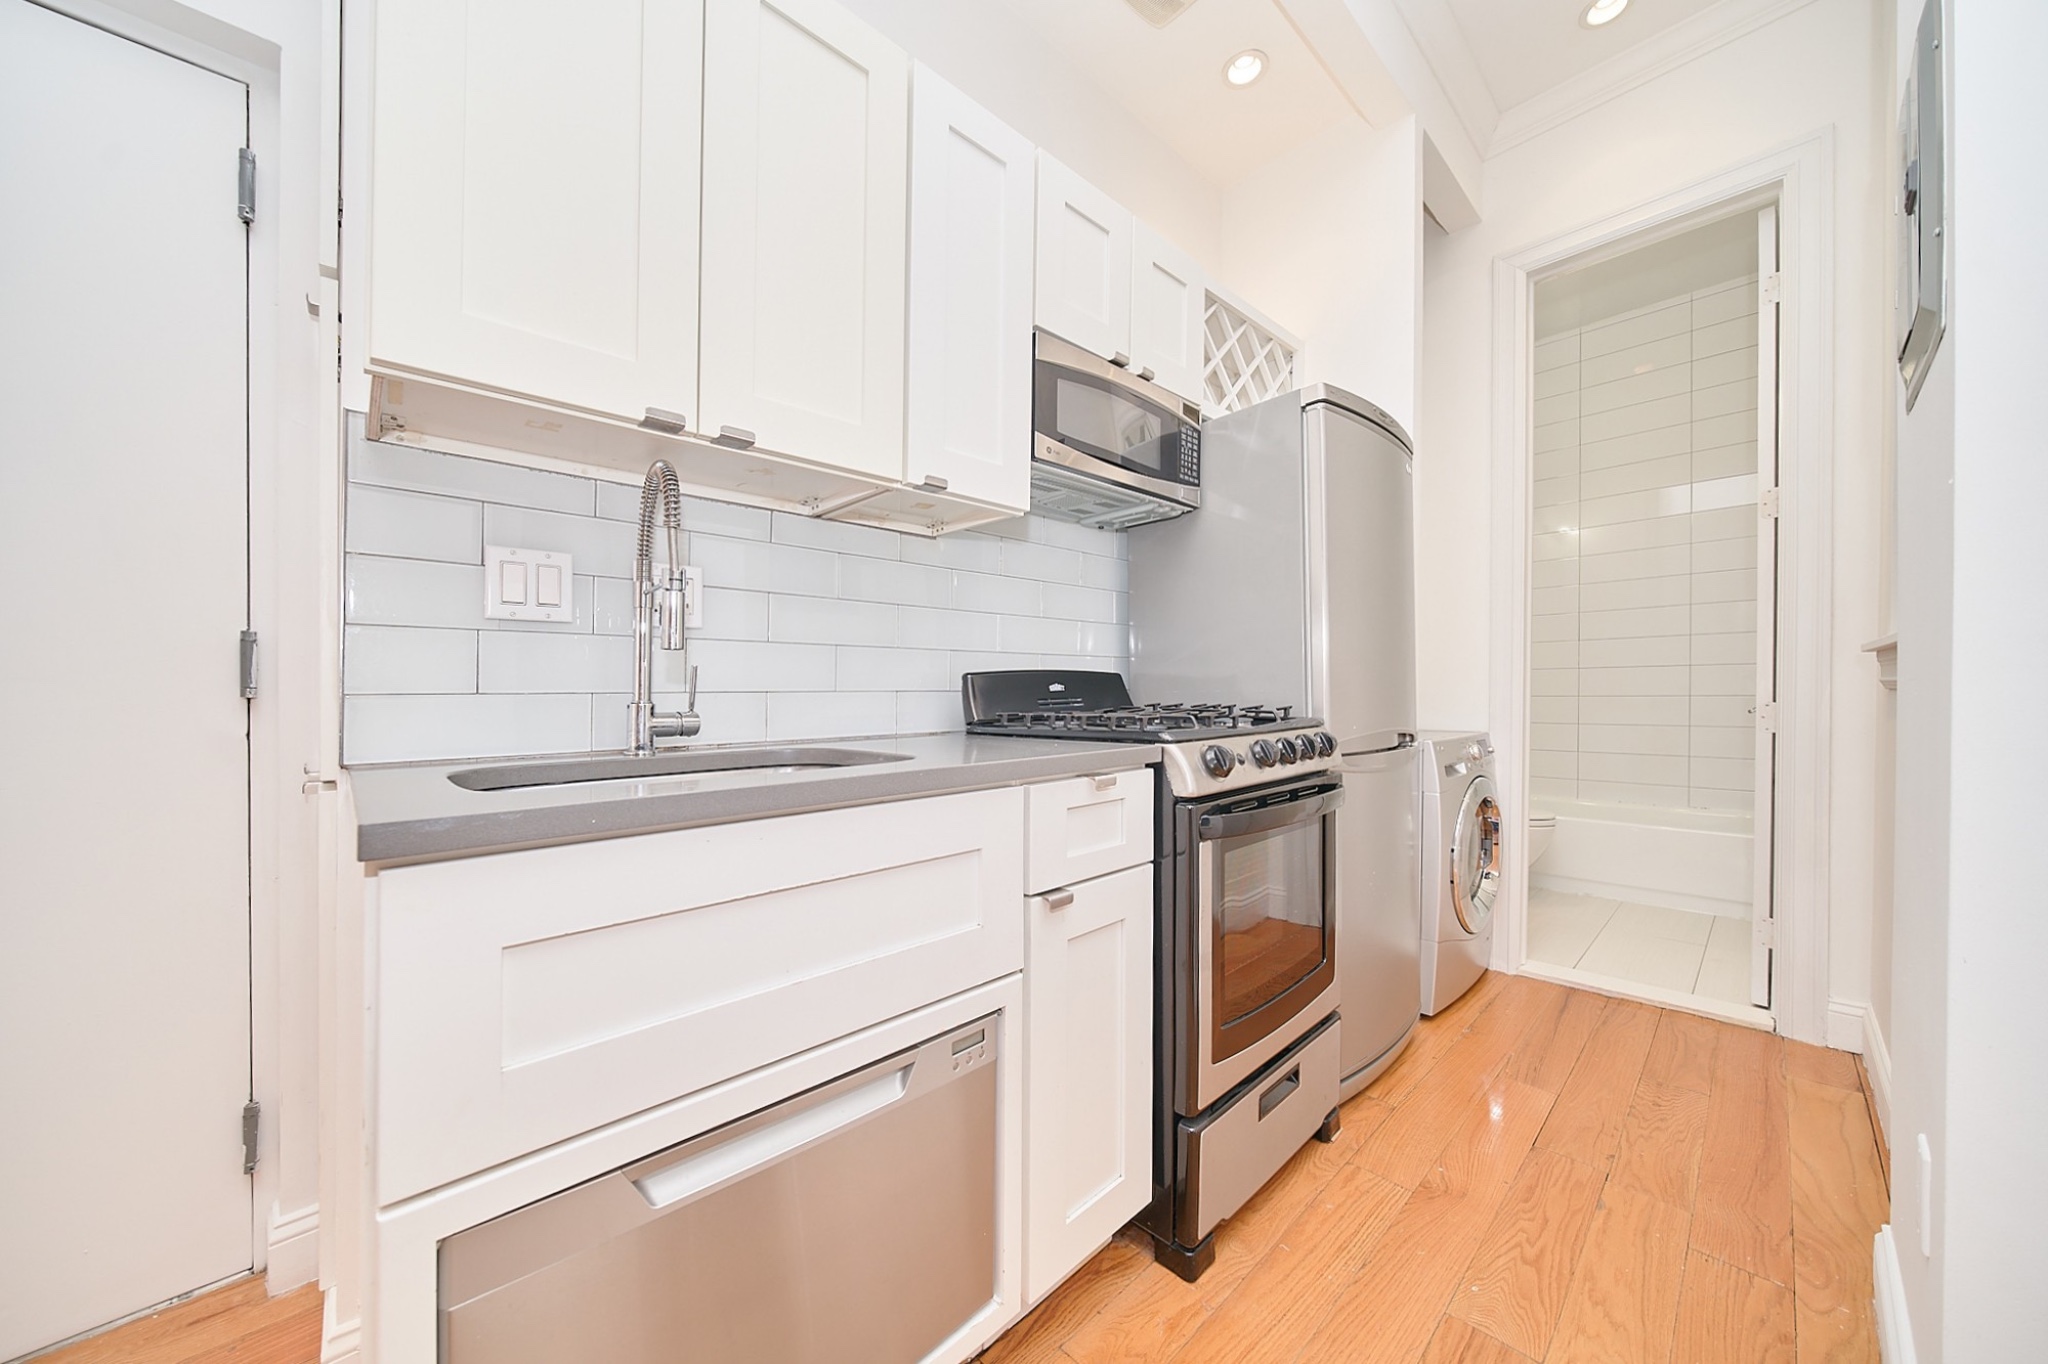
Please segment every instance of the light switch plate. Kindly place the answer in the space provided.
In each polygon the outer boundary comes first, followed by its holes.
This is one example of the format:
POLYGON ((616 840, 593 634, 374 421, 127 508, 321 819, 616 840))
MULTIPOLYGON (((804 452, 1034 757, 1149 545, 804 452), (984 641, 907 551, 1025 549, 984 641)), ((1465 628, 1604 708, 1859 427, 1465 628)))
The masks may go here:
POLYGON ((573 555, 563 552, 486 545, 484 549, 484 616, 489 619, 549 622, 572 622, 574 618, 573 555))

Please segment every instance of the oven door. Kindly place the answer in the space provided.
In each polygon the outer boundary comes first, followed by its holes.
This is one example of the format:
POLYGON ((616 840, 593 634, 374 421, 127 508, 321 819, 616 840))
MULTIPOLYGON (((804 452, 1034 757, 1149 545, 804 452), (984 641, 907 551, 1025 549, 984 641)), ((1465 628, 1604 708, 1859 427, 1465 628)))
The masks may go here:
POLYGON ((1327 776, 1254 794, 1189 804, 1196 844, 1196 894, 1194 1010, 1195 1066, 1192 1078, 1197 1110, 1206 1108, 1296 1040, 1335 1006, 1334 816, 1343 799, 1342 779, 1327 776))

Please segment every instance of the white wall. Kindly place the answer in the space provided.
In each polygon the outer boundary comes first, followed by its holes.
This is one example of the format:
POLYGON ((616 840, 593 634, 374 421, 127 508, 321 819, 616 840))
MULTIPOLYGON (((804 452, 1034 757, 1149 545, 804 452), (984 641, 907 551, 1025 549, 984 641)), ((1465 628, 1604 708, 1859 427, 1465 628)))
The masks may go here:
MULTIPOLYGON (((2047 352, 2039 324, 2048 289, 2037 229, 2048 213, 2048 171, 2036 144, 2047 114, 2036 59, 2048 46, 2048 8, 1955 0, 1950 28, 1952 306, 1946 339, 1915 410, 1898 418, 1899 465, 1897 606, 1900 640, 1896 894, 1893 949, 1894 1217, 1918 1358, 1924 1362, 2035 1358, 2048 1334, 2048 1301, 2039 1290, 2047 1265, 2048 1173, 2034 1148, 2048 1114, 2048 1076, 2034 1051, 2048 1021, 2039 973, 2048 945, 2042 892, 2010 872, 2040 841, 2030 799, 2013 799, 2012 776, 2048 763, 2048 719, 2038 695, 2048 656, 2036 586, 2048 576, 2048 547, 2039 526, 2048 478, 2035 394, 2047 352), (1926 1133, 1934 1154, 1932 1257, 1919 1253, 1920 1174, 1911 1153, 1915 1134, 1926 1133)), ((1908 51, 1918 8, 1900 5, 1900 51, 1908 51)))
POLYGON ((1829 647, 1834 673, 1830 762, 1833 770, 1831 996, 1853 1002, 1869 998, 1868 912, 1873 859, 1871 793, 1877 685, 1859 643, 1878 632, 1877 536, 1879 527, 1886 281, 1881 248, 1889 190, 1889 91, 1881 58, 1888 41, 1869 0, 1819 0, 1487 161, 1482 223, 1427 244, 1421 426, 1429 434, 1417 462, 1419 719, 1425 727, 1477 728, 1489 725, 1491 564, 1485 535, 1491 501, 1491 300, 1493 260, 1658 197, 1828 128, 1834 128, 1834 389, 1834 597, 1829 647))
POLYGON ((1212 269, 1217 265, 1219 191, 1159 138, 1022 23, 996 5, 955 0, 841 0, 850 9, 1002 120, 1212 269))
POLYGON ((1246 176, 1223 195, 1221 275, 1238 293, 1305 341, 1297 372, 1298 383, 1329 383, 1351 390, 1387 409, 1418 443, 1418 465, 1430 458, 1418 426, 1418 361, 1422 299, 1422 147, 1420 125, 1412 114, 1379 131, 1354 121, 1340 124, 1246 176))

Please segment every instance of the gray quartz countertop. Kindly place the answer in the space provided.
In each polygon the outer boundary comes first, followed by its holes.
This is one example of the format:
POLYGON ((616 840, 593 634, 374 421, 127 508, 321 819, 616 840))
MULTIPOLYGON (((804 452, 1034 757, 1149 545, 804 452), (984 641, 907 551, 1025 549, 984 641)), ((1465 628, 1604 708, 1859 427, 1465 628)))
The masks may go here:
POLYGON ((505 768, 605 755, 567 755, 550 759, 486 759, 354 767, 349 771, 357 822, 357 858, 368 865, 412 862, 706 825, 939 794, 1031 783, 1147 765, 1161 756, 1156 745, 992 737, 947 733, 870 739, 829 740, 803 745, 692 746, 687 752, 744 754, 768 748, 805 747, 851 749, 901 755, 895 760, 848 766, 649 776, 497 790, 467 790, 450 776, 480 768, 505 768))

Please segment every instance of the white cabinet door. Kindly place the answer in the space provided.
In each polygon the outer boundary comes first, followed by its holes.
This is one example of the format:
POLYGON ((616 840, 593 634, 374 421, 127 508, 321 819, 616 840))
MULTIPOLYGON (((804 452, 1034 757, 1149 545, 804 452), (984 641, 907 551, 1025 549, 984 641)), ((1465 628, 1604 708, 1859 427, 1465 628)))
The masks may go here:
POLYGON ((413 0, 380 8, 376 23, 368 359, 379 370, 426 374, 638 421, 650 407, 693 415, 696 396, 702 0, 504 0, 484 7, 453 0, 413 0))
POLYGON ((1130 349, 1132 216, 1121 205, 1041 151, 1037 157, 1036 324, 1073 343, 1119 362, 1127 361, 1130 349))
POLYGON ((1149 863, 1028 901, 1026 1116, 1026 1302, 1036 1302, 1083 1262, 1148 1202, 1151 1192, 1153 869, 1149 863))
POLYGON ((1134 370, 1191 402, 1202 399, 1203 338, 1206 280, 1201 267, 1187 254, 1140 221, 1133 228, 1131 334, 1130 354, 1134 370))
POLYGON ((1032 358, 1031 335, 1034 221, 1033 145, 920 63, 914 75, 911 153, 908 427, 905 479, 1022 512, 1029 504, 1032 358))
POLYGON ((701 403, 705 432, 886 479, 899 480, 903 472, 909 65, 907 55, 831 0, 707 0, 706 40, 701 403))

